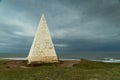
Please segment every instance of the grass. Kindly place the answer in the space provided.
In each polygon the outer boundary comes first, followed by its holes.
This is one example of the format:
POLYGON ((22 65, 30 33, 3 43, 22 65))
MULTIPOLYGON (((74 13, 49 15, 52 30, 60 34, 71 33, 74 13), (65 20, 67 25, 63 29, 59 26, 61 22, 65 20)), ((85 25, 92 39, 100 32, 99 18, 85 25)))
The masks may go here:
POLYGON ((73 66, 75 67, 61 67, 56 65, 58 64, 52 64, 42 65, 38 67, 22 68, 18 67, 12 68, 6 68, 5 63, 8 62, 7 60, 3 61, 5 60, 0 60, 0 80, 120 80, 120 63, 106 63, 91 61, 86 60, 82 59, 81 63, 76 65, 73 66))

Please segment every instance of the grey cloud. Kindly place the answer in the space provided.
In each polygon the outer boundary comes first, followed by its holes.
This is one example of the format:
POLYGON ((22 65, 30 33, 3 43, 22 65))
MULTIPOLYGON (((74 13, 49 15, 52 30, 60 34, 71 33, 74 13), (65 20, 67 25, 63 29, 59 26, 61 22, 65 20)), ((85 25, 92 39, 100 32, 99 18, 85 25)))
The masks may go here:
POLYGON ((0 47, 1 51, 5 50, 9 52, 24 52, 28 53, 31 45, 32 43, 33 37, 37 28, 38 22, 39 24, 40 17, 42 13, 45 13, 49 29, 53 39, 54 44, 57 44, 56 49, 58 53, 70 52, 89 51, 119 51, 120 43, 119 44, 120 36, 119 38, 120 32, 120 22, 119 24, 120 18, 120 0, 50 0, 28 0, 3 0, 3 2, 0 8, 0 13, 1 11, 0 18, 0 37, 1 37, 0 41, 0 45, 4 45, 4 48, 0 47), (68 45, 66 47, 62 46, 64 45, 68 45), (5 44, 9 45, 8 48, 5 44))
POLYGON ((16 53, 18 51, 19 53, 19 50, 21 54, 21 52, 24 53, 28 53, 29 49, 31 45, 30 44, 32 43, 33 37, 26 36, 22 35, 23 36, 19 35, 17 35, 13 32, 17 31, 21 31, 21 28, 14 25, 1 24, 0 22, 0 39, 1 37, 0 42, 0 51, 7 52, 12 52, 16 53))
MULTIPOLYGON (((94 31, 100 32, 100 34, 107 35, 103 33, 109 33, 107 34, 108 36, 112 34, 113 33, 117 33, 119 34, 120 27, 119 29, 120 23, 119 24, 120 19, 119 15, 120 13, 120 9, 119 11, 120 7, 119 2, 118 0, 100 0, 102 1, 98 0, 90 0, 92 1, 86 0, 79 0, 73 1, 75 0, 68 0, 70 1, 64 0, 66 1, 60 1, 62 5, 67 7, 71 9, 73 11, 79 14, 79 19, 75 20, 74 23, 73 25, 73 23, 69 23, 69 24, 63 26, 69 26, 67 25, 73 26, 73 29, 76 26, 80 27, 79 30, 82 26, 83 28, 82 30, 86 28, 86 30, 89 29, 88 31, 91 31, 91 33, 94 33, 94 31)), ((72 16, 74 16, 73 14, 72 16)), ((72 28, 71 26, 70 28, 72 28)))
POLYGON ((119 47, 120 43, 119 40, 110 41, 96 40, 81 39, 79 40, 58 40, 54 41, 55 43, 66 44, 69 46, 65 47, 61 48, 63 47, 56 47, 56 50, 59 52, 63 51, 64 52, 69 53, 67 52, 72 53, 78 53, 83 52, 87 52, 91 51, 89 52, 98 51, 119 51, 120 48, 119 47))
POLYGON ((77 1, 71 0, 67 0, 63 1, 64 2, 60 1, 61 3, 62 4, 67 7, 76 12, 81 16, 83 17, 81 17, 84 22, 96 19, 101 19, 102 17, 102 21, 104 18, 104 21, 108 20, 112 20, 117 18, 115 17, 119 17, 120 12, 119 8, 120 10, 120 7, 119 0, 89 0, 91 1, 87 0, 82 1, 84 0, 75 0, 77 1), (117 4, 114 4, 115 3, 117 4))

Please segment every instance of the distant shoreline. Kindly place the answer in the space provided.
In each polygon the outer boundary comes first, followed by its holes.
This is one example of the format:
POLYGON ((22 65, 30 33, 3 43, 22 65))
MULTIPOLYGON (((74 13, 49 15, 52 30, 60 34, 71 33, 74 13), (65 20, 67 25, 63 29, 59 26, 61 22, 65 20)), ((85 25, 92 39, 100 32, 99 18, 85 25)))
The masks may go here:
MULTIPOLYGON (((120 63, 120 59, 107 58, 106 58, 102 60, 89 59, 87 60, 100 62, 111 63, 120 63)), ((27 57, 23 57, 25 58, 0 58, 0 59, 9 60, 27 60, 27 57)), ((58 59, 61 61, 80 61, 82 59, 58 59)))
MULTIPOLYGON (((27 58, 0 58, 0 59, 4 59, 13 60, 27 60, 27 58)), ((58 59, 61 60, 66 60, 64 61, 68 60, 71 60, 80 61, 80 59, 58 59)))
MULTIPOLYGON (((70 54, 68 53, 62 54, 64 53, 59 54, 58 52, 57 57, 58 55, 59 59, 64 59, 64 60, 68 59, 72 60, 70 59, 76 59, 74 60, 78 59, 76 60, 83 58, 84 59, 91 60, 95 60, 100 61, 98 60, 102 61, 100 60, 106 60, 106 58, 109 58, 110 61, 114 59, 115 59, 116 62, 116 58, 118 60, 120 60, 120 53, 114 53, 110 52, 112 53, 107 52, 103 53, 105 52, 95 52, 97 53, 93 52, 95 53, 77 53, 79 54, 75 53, 71 54, 70 52, 70 54)), ((0 52, 0 58, 12 58, 13 59, 18 58, 16 59, 21 58, 22 59, 27 58, 28 54, 24 54, 24 53, 19 54, 15 53, 17 54, 13 53, 14 54, 10 53, 5 53, 1 54, 0 52)), ((107 60, 108 62, 108 59, 107 60)))
POLYGON ((0 58, 1 59, 13 60, 27 60, 27 58, 0 58))

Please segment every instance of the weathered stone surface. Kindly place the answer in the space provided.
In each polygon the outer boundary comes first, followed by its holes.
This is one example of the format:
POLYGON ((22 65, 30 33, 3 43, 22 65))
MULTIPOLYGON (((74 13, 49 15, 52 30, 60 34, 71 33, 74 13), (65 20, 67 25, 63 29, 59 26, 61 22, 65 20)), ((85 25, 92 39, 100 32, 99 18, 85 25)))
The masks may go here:
POLYGON ((57 62, 58 60, 54 47, 50 34, 48 28, 45 17, 43 16, 45 15, 42 15, 39 26, 36 33, 32 46, 28 56, 28 61, 29 63, 37 61, 39 62, 43 62, 45 63, 48 62, 46 63, 51 62, 57 62))

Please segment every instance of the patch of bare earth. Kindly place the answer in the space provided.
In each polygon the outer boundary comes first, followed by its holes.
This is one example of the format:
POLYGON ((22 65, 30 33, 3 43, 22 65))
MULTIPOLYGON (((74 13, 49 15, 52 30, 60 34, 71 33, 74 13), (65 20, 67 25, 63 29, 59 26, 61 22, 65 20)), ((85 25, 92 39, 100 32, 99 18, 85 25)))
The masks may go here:
POLYGON ((6 62, 3 64, 7 67, 5 68, 13 68, 17 67, 24 68, 28 68, 26 67, 27 61, 25 60, 11 60, 6 62))
POLYGON ((80 63, 80 61, 74 60, 69 60, 67 61, 66 59, 65 61, 61 61, 61 63, 59 65, 62 67, 73 67, 75 65, 80 63))
MULTIPOLYGON (((10 61, 8 61, 3 64, 6 68, 15 68, 15 67, 19 67, 19 68, 30 68, 30 67, 36 67, 36 65, 37 65, 37 67, 44 65, 44 64, 28 65, 26 60, 10 60, 10 61)), ((59 66, 59 67, 73 67, 75 65, 80 63, 80 61, 75 61, 75 60, 62 60, 62 61, 60 61, 60 63, 57 63, 57 64, 55 63, 55 65, 59 66)), ((54 65, 54 64, 53 65, 54 65)))

